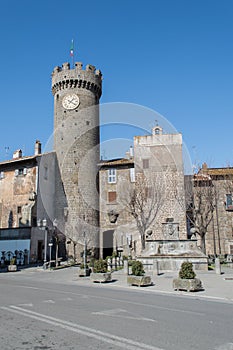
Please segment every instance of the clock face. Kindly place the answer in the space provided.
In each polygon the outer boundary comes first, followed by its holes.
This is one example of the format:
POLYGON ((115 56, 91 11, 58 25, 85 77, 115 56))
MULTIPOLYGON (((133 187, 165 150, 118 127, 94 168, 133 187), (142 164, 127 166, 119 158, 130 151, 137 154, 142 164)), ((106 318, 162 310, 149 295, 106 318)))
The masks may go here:
POLYGON ((69 95, 65 95, 62 101, 62 104, 64 108, 70 110, 74 109, 78 107, 80 102, 79 101, 79 97, 75 94, 67 94, 69 95))

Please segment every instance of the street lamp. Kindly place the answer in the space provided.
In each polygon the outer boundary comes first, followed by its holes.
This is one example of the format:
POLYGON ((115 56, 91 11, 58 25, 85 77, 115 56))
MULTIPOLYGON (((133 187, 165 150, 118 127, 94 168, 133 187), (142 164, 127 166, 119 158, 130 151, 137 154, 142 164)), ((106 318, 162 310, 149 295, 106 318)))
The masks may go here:
POLYGON ((51 270, 51 252, 53 244, 52 239, 50 239, 50 241, 48 245, 49 245, 50 251, 50 257, 49 266, 51 270))
POLYGON ((55 265, 57 268, 58 262, 58 252, 59 238, 57 233, 57 229, 58 223, 57 219, 55 218, 53 222, 54 230, 55 243, 56 247, 55 256, 55 265))
POLYGON ((85 231, 83 235, 84 235, 84 251, 83 255, 84 263, 84 276, 86 276, 86 264, 87 266, 86 261, 86 254, 87 256, 86 252, 87 254, 86 249, 87 251, 86 242, 86 236, 85 231))
POLYGON ((44 260, 43 269, 46 269, 47 267, 47 238, 48 234, 47 221, 45 217, 43 220, 39 219, 37 221, 37 225, 39 228, 40 229, 45 231, 44 246, 44 260))

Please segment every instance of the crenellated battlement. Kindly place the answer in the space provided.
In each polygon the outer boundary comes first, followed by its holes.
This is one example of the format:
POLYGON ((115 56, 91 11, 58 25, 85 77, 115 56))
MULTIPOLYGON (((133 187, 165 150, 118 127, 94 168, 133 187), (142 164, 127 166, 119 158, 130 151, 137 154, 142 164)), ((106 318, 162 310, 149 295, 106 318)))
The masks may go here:
MULTIPOLYGON (((52 73, 52 76, 60 72, 69 70, 72 71, 80 71, 84 72, 83 67, 83 66, 82 62, 77 62, 75 63, 75 67, 72 69, 70 69, 70 63, 68 62, 62 64, 62 67, 58 66, 55 67, 52 73)), ((94 73, 94 75, 101 77, 102 77, 101 71, 100 70, 96 70, 96 67, 92 65, 88 64, 87 63, 85 71, 94 73)))
POLYGON ((96 69, 95 66, 88 64, 84 71, 82 62, 76 62, 74 68, 70 70, 70 63, 67 62, 62 64, 62 67, 56 66, 52 73, 52 90, 53 96, 57 92, 64 89, 69 88, 81 88, 89 90, 96 94, 100 97, 102 93, 102 75, 101 71, 96 69))

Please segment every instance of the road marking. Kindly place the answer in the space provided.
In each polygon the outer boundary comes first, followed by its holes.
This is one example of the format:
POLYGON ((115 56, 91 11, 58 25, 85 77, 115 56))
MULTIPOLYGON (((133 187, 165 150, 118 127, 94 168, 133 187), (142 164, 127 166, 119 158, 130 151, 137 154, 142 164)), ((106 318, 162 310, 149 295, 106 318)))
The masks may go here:
POLYGON ((44 300, 43 303, 46 303, 55 304, 55 301, 53 300, 44 300))
MULTIPOLYGON (((56 289, 45 288, 41 288, 27 287, 29 288, 37 289, 54 293, 67 294, 73 295, 77 297, 84 297, 91 298, 108 300, 112 301, 116 301, 122 303, 134 305, 136 305, 157 309, 169 311, 177 313, 177 312, 201 316, 205 316, 207 314, 200 312, 192 311, 165 307, 143 303, 138 303, 136 302, 113 298, 94 295, 86 295, 69 291, 60 291, 56 289)), ((26 287, 21 285, 15 285, 19 287, 28 288, 26 287)), ((180 295, 179 294, 171 295, 176 297, 180 295)), ((195 297, 193 296, 189 296, 193 298, 195 297)))
POLYGON ((32 289, 37 290, 41 289, 41 288, 29 286, 17 285, 14 286, 28 289, 32 289))
POLYGON ((72 301, 73 299, 69 297, 64 298, 60 299, 60 300, 67 301, 72 301))
POLYGON ((133 316, 126 315, 122 315, 122 313, 127 313, 129 312, 123 309, 110 309, 112 310, 108 310, 100 312, 92 312, 92 315, 96 315, 120 318, 135 320, 144 321, 154 322, 158 322, 158 321, 153 319, 142 317, 138 317, 133 315, 133 316))
POLYGON ((163 349, 132 340, 109 333, 100 331, 92 328, 87 327, 56 318, 39 313, 19 307, 12 305, 8 307, 1 307, 1 309, 10 312, 17 314, 34 319, 38 320, 38 321, 50 324, 54 326, 57 326, 75 333, 81 334, 85 336, 91 337, 100 341, 111 344, 115 346, 119 346, 121 348, 129 350, 165 350, 163 349))
POLYGON ((22 304, 19 304, 19 306, 33 307, 34 305, 31 303, 26 303, 22 304))
POLYGON ((224 344, 214 349, 219 350, 233 350, 233 343, 226 343, 228 344, 224 344))

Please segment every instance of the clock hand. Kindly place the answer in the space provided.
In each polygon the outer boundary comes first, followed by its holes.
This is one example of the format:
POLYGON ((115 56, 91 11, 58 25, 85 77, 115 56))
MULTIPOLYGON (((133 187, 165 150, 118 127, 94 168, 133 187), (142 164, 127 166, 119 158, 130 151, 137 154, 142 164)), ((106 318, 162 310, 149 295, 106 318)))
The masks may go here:
POLYGON ((71 101, 68 101, 71 103, 75 105, 75 101, 74 103, 72 99, 71 101))
POLYGON ((67 98, 68 103, 76 104, 75 103, 74 101, 73 103, 73 99, 69 100, 67 98))

